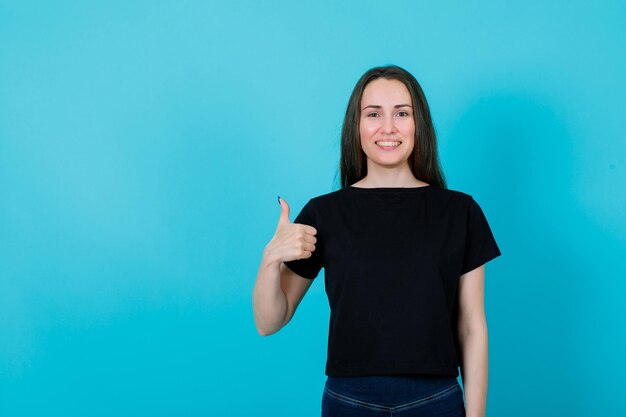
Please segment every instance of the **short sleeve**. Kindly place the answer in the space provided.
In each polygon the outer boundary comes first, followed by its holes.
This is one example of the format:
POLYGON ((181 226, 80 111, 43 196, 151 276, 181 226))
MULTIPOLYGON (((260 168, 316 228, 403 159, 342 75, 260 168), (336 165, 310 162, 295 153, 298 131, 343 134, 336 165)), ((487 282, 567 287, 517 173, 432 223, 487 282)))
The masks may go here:
POLYGON ((501 255, 501 253, 485 216, 481 208, 475 200, 471 198, 468 206, 467 213, 466 235, 462 265, 461 275, 470 271, 501 255))
POLYGON ((314 199, 310 199, 301 210, 292 223, 306 224, 315 227, 318 231, 316 237, 317 241, 315 245, 315 249, 312 253, 312 256, 308 258, 284 262, 285 265, 294 272, 304 278, 309 279, 315 279, 318 275, 323 265, 322 258, 322 243, 320 237, 320 231, 318 227, 317 216, 314 199))

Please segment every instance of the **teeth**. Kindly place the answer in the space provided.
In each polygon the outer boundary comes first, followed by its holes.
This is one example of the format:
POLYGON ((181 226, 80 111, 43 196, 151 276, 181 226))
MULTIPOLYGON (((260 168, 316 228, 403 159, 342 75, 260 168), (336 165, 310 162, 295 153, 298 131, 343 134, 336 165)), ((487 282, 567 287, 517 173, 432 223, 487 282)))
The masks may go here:
POLYGON ((402 142, 396 141, 377 141, 376 143, 380 146, 400 146, 398 145, 402 142))

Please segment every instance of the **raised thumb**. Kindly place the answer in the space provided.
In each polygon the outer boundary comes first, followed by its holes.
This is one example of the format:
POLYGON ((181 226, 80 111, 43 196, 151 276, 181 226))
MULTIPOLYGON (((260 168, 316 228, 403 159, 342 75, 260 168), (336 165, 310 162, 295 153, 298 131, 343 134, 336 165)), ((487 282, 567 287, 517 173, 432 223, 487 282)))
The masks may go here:
POLYGON ((279 223, 284 223, 288 224, 291 223, 289 219, 289 215, 290 211, 288 203, 283 199, 279 197, 278 196, 279 203, 281 206, 281 211, 279 219, 279 223))

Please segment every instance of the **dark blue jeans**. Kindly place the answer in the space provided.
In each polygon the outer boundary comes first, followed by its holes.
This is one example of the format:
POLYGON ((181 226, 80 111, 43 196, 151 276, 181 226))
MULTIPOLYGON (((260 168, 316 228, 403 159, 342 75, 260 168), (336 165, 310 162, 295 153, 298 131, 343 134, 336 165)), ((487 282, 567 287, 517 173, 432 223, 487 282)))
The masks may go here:
POLYGON ((327 377, 322 398, 322 417, 349 417, 353 416, 368 417, 396 416, 401 417, 465 417, 465 409, 462 391, 456 377, 448 376, 414 375, 388 376, 327 377))

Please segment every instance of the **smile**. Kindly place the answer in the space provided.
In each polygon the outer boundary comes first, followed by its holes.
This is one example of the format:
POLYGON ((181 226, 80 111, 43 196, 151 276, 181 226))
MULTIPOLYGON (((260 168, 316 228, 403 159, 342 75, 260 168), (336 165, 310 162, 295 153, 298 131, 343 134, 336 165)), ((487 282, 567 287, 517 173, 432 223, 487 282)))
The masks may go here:
POLYGON ((376 144, 380 147, 384 149, 391 149, 399 146, 402 142, 400 141, 375 141, 376 144))

